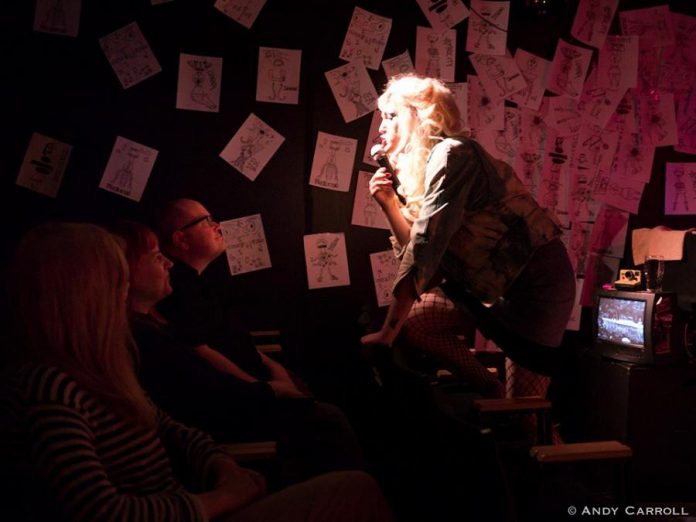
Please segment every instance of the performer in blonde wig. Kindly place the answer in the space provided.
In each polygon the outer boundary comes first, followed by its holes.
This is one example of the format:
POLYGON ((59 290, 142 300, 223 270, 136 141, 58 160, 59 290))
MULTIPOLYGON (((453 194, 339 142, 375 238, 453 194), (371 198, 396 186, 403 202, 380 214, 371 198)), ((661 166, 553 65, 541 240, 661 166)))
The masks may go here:
POLYGON ((488 395, 501 395, 502 387, 471 356, 455 335, 463 313, 474 320, 480 331, 499 345, 513 360, 533 371, 549 375, 559 366, 559 346, 572 308, 575 290, 574 276, 565 248, 559 238, 561 231, 555 216, 537 204, 508 165, 490 156, 478 143, 464 135, 461 118, 451 91, 439 80, 408 74, 392 78, 378 101, 383 120, 379 129, 381 144, 401 182, 399 189, 407 201, 404 206, 393 189, 391 175, 381 167, 370 181, 371 193, 384 212, 393 233, 392 242, 401 261, 385 323, 380 331, 363 337, 362 344, 392 344, 403 326, 407 338, 451 366, 455 372, 463 374, 488 395))

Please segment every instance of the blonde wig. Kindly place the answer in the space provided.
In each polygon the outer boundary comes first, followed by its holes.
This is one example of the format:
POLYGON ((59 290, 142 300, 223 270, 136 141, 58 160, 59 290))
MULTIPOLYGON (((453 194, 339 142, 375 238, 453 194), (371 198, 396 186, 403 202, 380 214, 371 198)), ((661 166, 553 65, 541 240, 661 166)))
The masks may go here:
POLYGON ((154 412, 137 380, 134 368, 135 348, 129 331, 125 299, 128 286, 128 267, 121 249, 112 235, 96 225, 71 223, 53 223, 38 226, 27 233, 17 249, 12 272, 13 296, 19 337, 28 360, 54 365, 65 371, 121 414, 137 419, 149 426, 154 426, 154 412))
POLYGON ((378 101, 379 109, 384 113, 410 111, 412 120, 408 134, 402 141, 403 145, 393 152, 390 160, 399 167, 399 177, 409 204, 418 204, 424 192, 425 165, 430 151, 441 137, 461 135, 464 131, 463 124, 452 92, 439 80, 408 73, 391 78, 378 101))

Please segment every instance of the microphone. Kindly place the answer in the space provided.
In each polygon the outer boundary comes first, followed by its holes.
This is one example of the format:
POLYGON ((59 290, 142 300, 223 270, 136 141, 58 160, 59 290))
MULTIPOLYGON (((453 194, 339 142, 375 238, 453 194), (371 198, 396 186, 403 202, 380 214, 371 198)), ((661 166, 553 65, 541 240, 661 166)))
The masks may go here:
POLYGON ((399 200, 402 204, 406 205, 406 197, 398 191, 400 185, 400 181, 389 160, 386 153, 379 143, 371 147, 370 154, 373 160, 377 162, 379 166, 385 169, 391 176, 392 186, 399 200))

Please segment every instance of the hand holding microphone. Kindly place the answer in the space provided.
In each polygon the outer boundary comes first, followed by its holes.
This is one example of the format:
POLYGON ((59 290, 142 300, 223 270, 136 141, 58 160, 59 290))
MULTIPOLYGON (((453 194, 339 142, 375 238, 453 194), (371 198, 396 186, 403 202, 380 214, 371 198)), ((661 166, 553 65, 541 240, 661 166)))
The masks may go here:
POLYGON ((389 160, 385 151, 380 144, 376 144, 371 149, 370 154, 373 160, 375 161, 390 174, 390 178, 392 183, 392 187, 399 200, 402 204, 406 205, 406 199, 398 190, 400 183, 399 179, 389 160))

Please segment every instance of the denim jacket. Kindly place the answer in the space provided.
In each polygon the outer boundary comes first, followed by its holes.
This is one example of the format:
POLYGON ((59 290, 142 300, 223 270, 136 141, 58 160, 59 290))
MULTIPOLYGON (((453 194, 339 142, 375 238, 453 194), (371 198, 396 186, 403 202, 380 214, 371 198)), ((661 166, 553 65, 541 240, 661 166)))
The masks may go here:
POLYGON ((444 139, 433 147, 426 166, 425 192, 418 216, 412 224, 410 242, 399 253, 401 261, 395 284, 408 275, 412 276, 418 294, 439 284, 444 276, 450 284, 459 284, 485 304, 492 304, 503 295, 526 265, 537 248, 560 236, 561 230, 554 215, 537 204, 509 165, 490 156, 477 142, 465 137, 453 137, 444 139))

